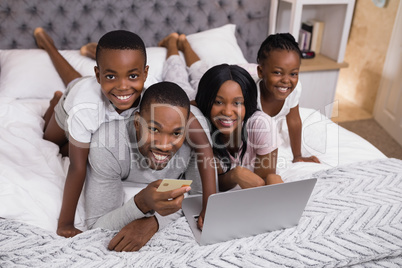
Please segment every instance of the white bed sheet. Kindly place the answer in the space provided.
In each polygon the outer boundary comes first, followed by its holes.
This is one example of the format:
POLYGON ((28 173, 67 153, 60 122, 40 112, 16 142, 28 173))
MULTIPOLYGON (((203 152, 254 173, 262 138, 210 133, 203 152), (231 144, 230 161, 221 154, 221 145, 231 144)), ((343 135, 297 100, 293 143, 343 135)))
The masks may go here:
MULTIPOLYGON (((44 121, 42 117, 49 103, 49 100, 14 100, 6 98, 0 98, 0 194, 0 217, 14 219, 41 227, 48 230, 56 230, 58 217, 61 205, 62 192, 69 163, 69 159, 60 157, 58 146, 48 141, 42 140, 44 121)), ((77 223, 81 223, 84 216, 81 203, 75 218, 77 223)))
POLYGON ((291 181, 295 180, 299 177, 319 171, 324 170, 343 165, 369 160, 386 158, 386 156, 374 146, 366 140, 354 133, 347 130, 314 109, 300 108, 300 115, 303 121, 302 138, 302 152, 303 156, 316 155, 322 164, 310 163, 292 163, 293 157, 289 143, 289 139, 286 122, 280 131, 283 142, 279 149, 277 171, 285 181, 291 181))
MULTIPOLYGON (((64 183, 70 159, 61 157, 55 144, 42 139, 44 122, 42 117, 48 105, 49 100, 16 100, 0 97, 0 217, 16 220, 37 226, 52 231, 56 230, 61 203, 64 183)), ((365 140, 341 127, 319 113, 309 109, 300 109, 303 122, 303 153, 307 155, 314 154, 321 160, 322 164, 308 163, 291 163, 293 157, 289 146, 286 146, 287 133, 284 127, 282 136, 286 142, 279 148, 278 171, 285 181, 291 181, 317 171, 351 163, 387 157, 365 140)), ((76 226, 85 231, 83 201, 81 197, 76 214, 76 226)))

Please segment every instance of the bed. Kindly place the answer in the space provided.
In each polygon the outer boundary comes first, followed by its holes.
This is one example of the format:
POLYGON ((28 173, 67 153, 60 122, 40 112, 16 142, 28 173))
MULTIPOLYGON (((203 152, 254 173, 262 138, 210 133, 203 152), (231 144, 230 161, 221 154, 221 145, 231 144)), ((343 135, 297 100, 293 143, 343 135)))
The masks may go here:
MULTIPOLYGON (((388 158, 367 141, 339 126, 318 111, 302 107, 301 112, 303 123, 303 153, 316 155, 323 164, 293 163, 285 126, 281 131, 284 142, 279 149, 278 172, 286 182, 315 177, 318 181, 298 226, 250 237, 202 247, 195 242, 186 220, 182 217, 157 233, 139 252, 119 253, 107 250, 107 244, 117 232, 103 229, 88 230, 72 238, 66 239, 55 234, 64 183, 70 159, 61 157, 56 145, 42 139, 44 122, 42 118, 54 91, 65 89, 45 52, 36 48, 32 36, 33 29, 38 26, 44 27, 54 39, 66 59, 83 75, 92 75, 94 62, 80 55, 78 49, 82 44, 95 41, 106 31, 122 27, 140 33, 146 43, 150 70, 148 85, 161 79, 162 64, 167 51, 156 46, 158 40, 172 31, 186 33, 196 52, 211 65, 226 62, 241 65, 256 78, 255 55, 268 30, 269 0, 177 0, 149 0, 121 1, 112 5, 110 1, 16 0, 3 0, 0 4, 0 246, 0 267, 266 267, 402 267, 402 161, 388 158)), ((83 201, 81 197, 76 216, 76 225, 85 231, 83 201)))

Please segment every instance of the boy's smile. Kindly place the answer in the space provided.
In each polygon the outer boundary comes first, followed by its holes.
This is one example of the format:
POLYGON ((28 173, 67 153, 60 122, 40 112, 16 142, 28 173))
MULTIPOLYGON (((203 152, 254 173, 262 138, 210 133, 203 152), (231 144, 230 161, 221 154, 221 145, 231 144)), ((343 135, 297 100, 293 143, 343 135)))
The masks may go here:
POLYGON ((98 82, 101 86, 103 94, 112 102, 115 107, 117 112, 120 113, 138 104, 139 98, 143 89, 144 84, 147 77, 148 66, 145 66, 145 58, 140 50, 136 50, 126 49, 122 50, 118 49, 103 49, 98 60, 99 66, 95 66, 95 71, 98 82))
POLYGON ((260 82, 261 90, 263 91, 275 99, 284 101, 294 89, 296 87, 298 80, 298 76, 300 65, 300 58, 298 54, 294 51, 282 50, 274 50, 269 53, 269 55, 262 64, 257 67, 259 78, 264 79, 260 82))
POLYGON ((137 136, 137 142, 140 153, 148 160, 148 166, 152 169, 159 170, 165 168, 170 160, 181 147, 185 139, 185 129, 188 118, 188 110, 183 107, 178 107, 166 104, 152 104, 151 106, 141 110, 141 115, 137 112, 134 119, 137 136))

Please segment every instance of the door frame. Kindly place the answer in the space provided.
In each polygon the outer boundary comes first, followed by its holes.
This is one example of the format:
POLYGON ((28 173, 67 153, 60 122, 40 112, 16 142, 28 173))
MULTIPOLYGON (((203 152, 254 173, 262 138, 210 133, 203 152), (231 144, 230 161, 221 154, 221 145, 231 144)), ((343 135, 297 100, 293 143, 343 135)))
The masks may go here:
POLYGON ((397 97, 396 101, 402 102, 402 79, 401 75, 402 71, 402 35, 399 33, 402 33, 402 5, 400 2, 399 4, 387 53, 380 83, 375 104, 374 113, 374 118, 402 147, 402 105, 396 104, 393 111, 389 111, 387 108, 387 103, 391 89, 398 83, 399 85, 399 91, 397 91, 397 97))

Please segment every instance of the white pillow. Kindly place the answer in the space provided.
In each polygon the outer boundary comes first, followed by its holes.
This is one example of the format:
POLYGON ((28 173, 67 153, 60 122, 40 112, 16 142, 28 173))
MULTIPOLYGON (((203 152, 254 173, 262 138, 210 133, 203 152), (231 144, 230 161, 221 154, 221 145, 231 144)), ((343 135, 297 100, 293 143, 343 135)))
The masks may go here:
POLYGON ((31 49, 27 50, 6 50, 0 51, 0 66, 1 70, 0 77, 0 97, 25 98, 50 98, 53 92, 57 90, 64 91, 65 88, 61 80, 53 66, 46 52, 39 49, 31 49))
POLYGON ((187 38, 193 49, 197 53, 201 60, 203 60, 211 67, 222 63, 235 64, 247 63, 247 61, 244 57, 240 47, 238 45, 237 40, 235 35, 236 25, 232 24, 228 24, 221 27, 216 28, 193 34, 187 35, 187 38))
POLYGON ((243 64, 238 64, 239 66, 243 68, 247 71, 248 71, 251 76, 256 83, 259 80, 257 68, 258 66, 258 64, 254 63, 245 63, 247 64, 241 63, 243 64))
MULTIPOLYGON (((0 97, 7 97, 23 99, 31 98, 38 99, 50 99, 55 91, 60 91, 64 92, 65 87, 60 77, 54 67, 48 55, 44 50, 38 49, 16 50, 0 50, 0 97)), ((75 69, 83 75, 94 75, 94 71, 95 61, 86 57, 80 55, 79 51, 72 50, 70 51, 59 51, 75 69)))
POLYGON ((79 50, 61 50, 60 52, 65 59, 83 76, 94 76, 95 74, 94 68, 96 65, 96 61, 85 56, 81 55, 79 50))
MULTIPOLYGON (((227 25, 193 34, 187 35, 187 39, 194 50, 201 59, 207 63, 210 68, 216 65, 225 63, 232 64, 247 64, 248 62, 244 57, 240 47, 239 48, 235 34, 236 25, 232 24, 227 24, 227 25)), ((162 73, 164 63, 166 59, 167 50, 163 47, 147 47, 147 63, 149 66, 149 71, 146 86, 147 87, 156 81, 159 82, 163 80, 162 73)), ((180 52, 180 57, 185 61, 183 54, 180 52)))
POLYGON ((148 75, 147 79, 144 86, 147 88, 151 85, 155 83, 163 81, 162 76, 163 65, 166 59, 167 51, 167 49, 163 47, 148 47, 146 48, 147 58, 147 65, 149 66, 148 75))

